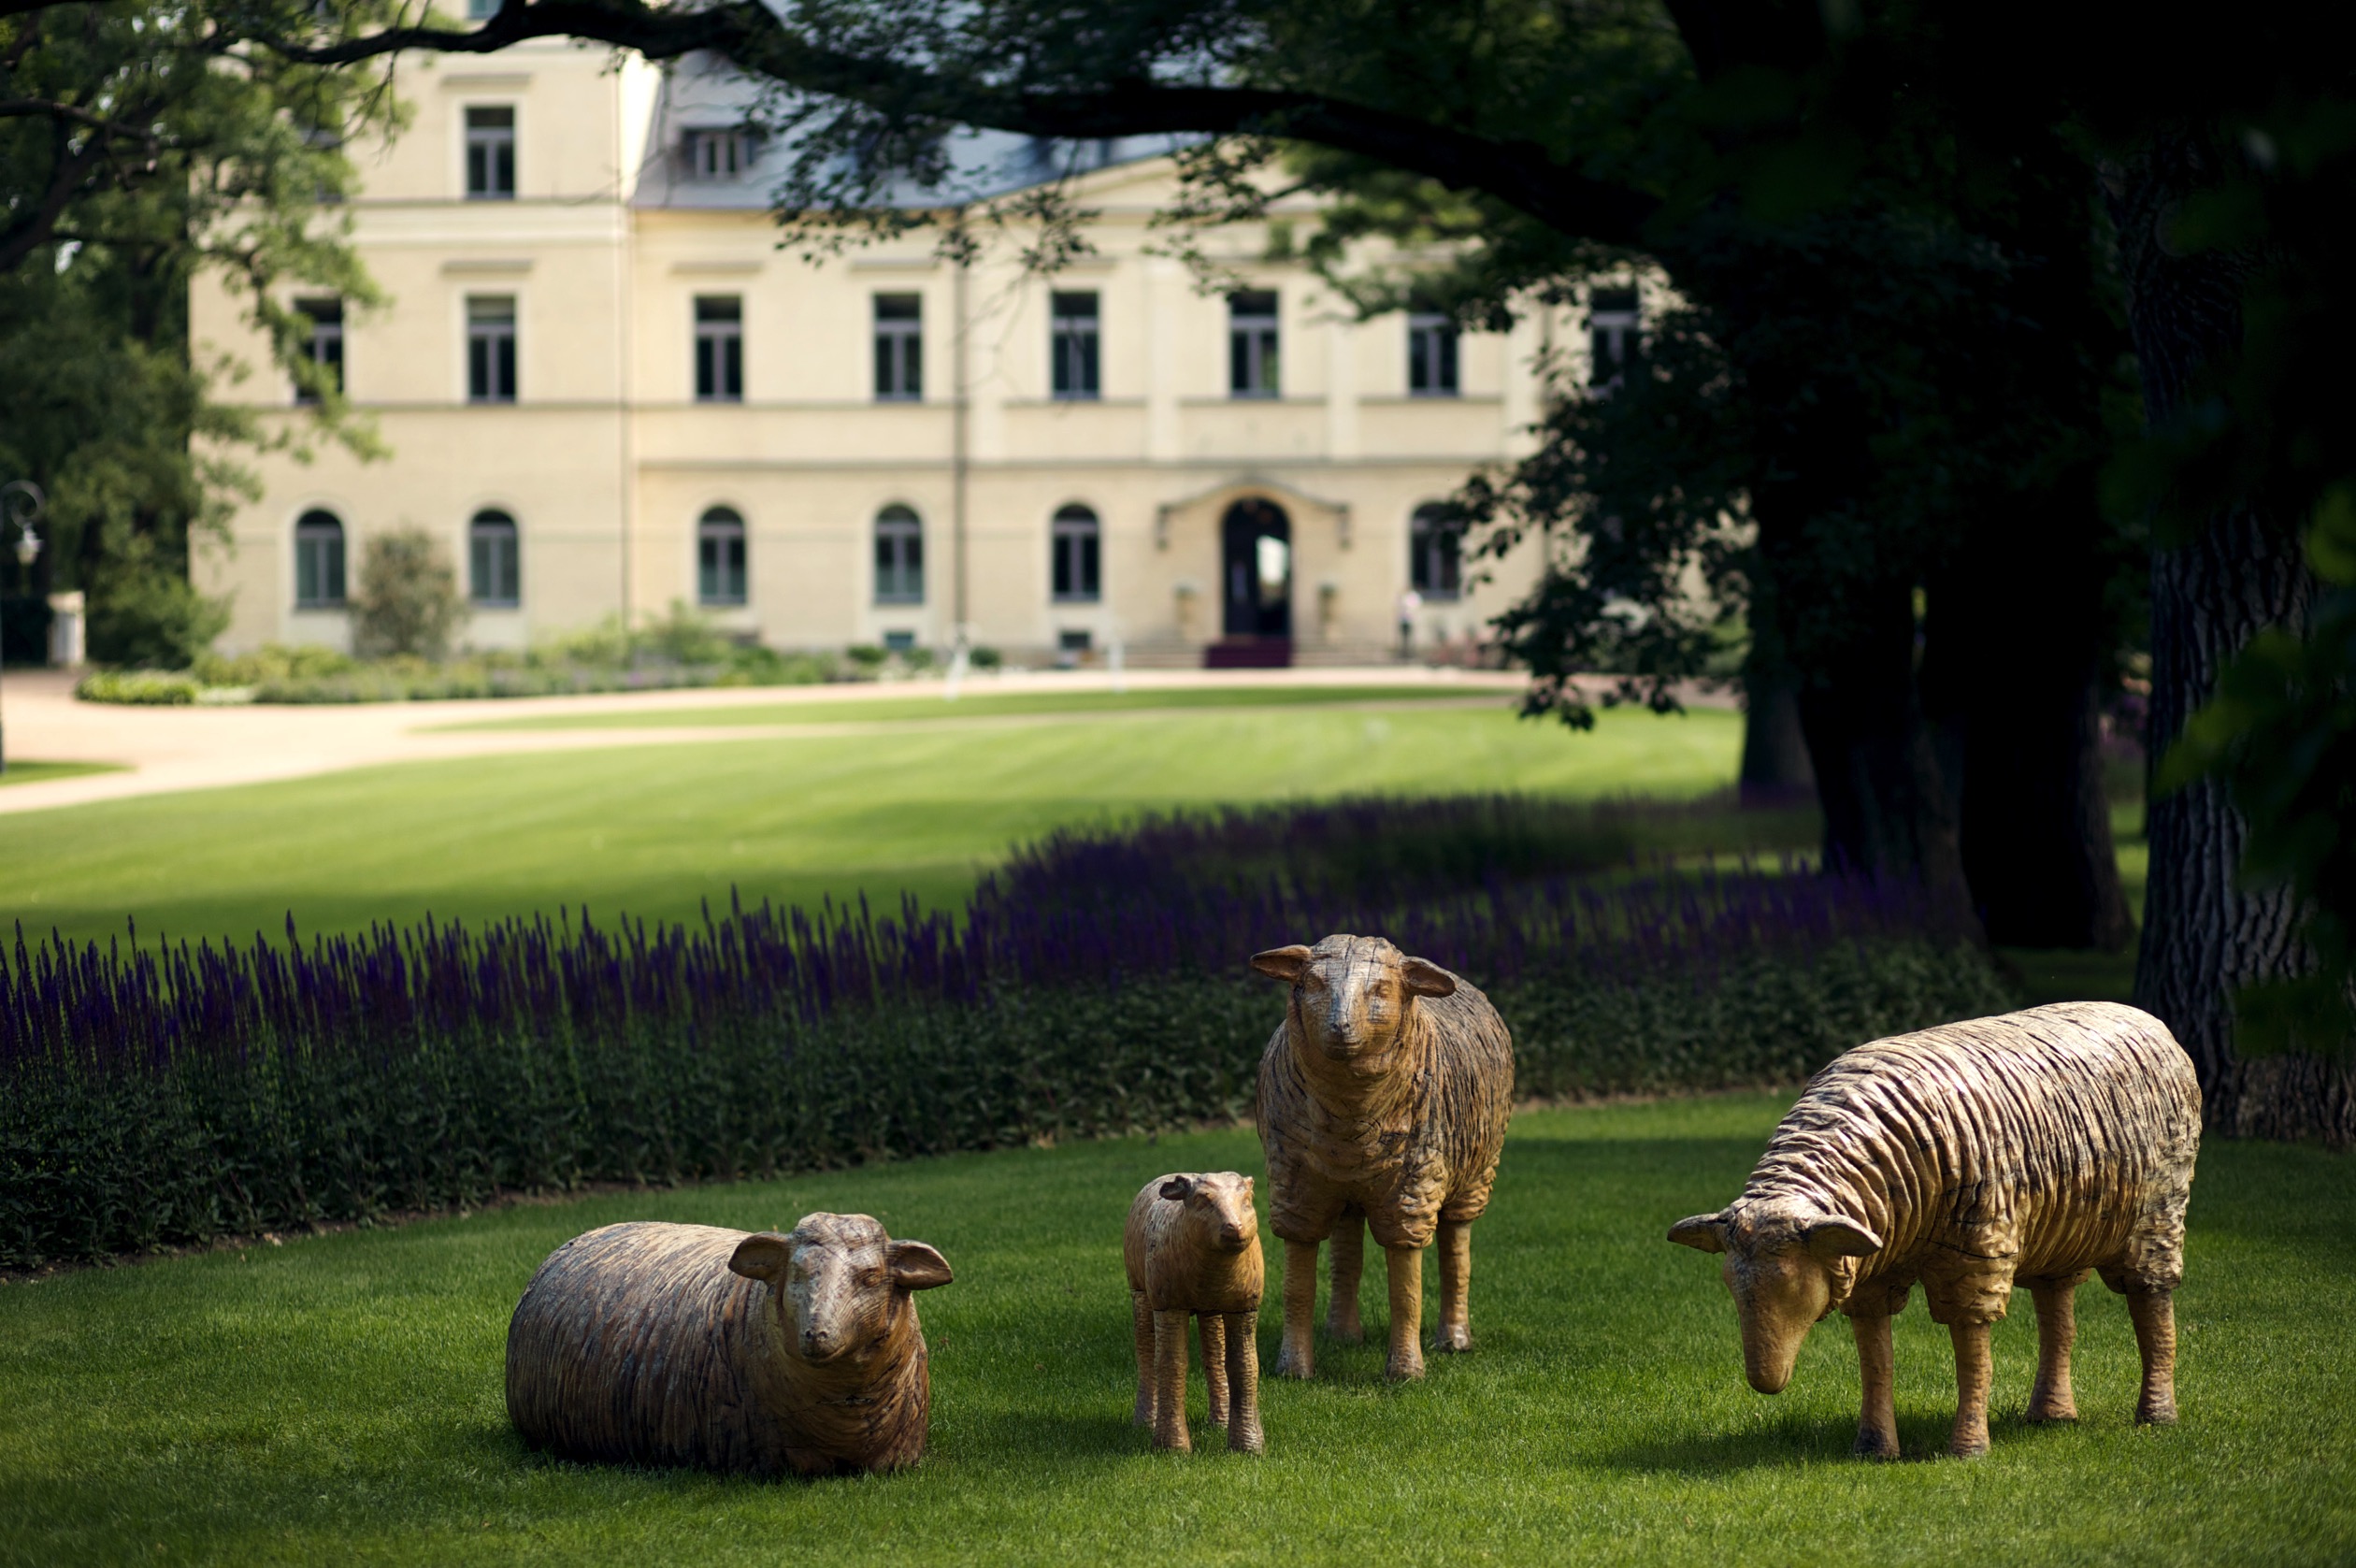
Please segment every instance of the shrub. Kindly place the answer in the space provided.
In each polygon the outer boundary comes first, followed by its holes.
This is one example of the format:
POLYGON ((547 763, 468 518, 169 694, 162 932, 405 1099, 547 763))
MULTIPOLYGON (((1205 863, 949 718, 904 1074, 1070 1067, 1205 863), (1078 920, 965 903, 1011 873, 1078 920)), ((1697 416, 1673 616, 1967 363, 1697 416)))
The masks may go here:
POLYGON ((999 650, 985 646, 978 646, 969 650, 969 662, 972 668, 979 669, 995 669, 1000 668, 1004 659, 999 650))
POLYGON ((74 687, 76 698, 87 701, 136 705, 192 705, 199 699, 200 685, 192 676, 177 673, 142 670, 96 671, 83 677, 74 687))
POLYGON ((90 592, 87 650, 91 657, 104 663, 174 670, 188 669, 230 624, 228 600, 202 596, 183 575, 161 566, 134 560, 111 573, 90 592))
POLYGON ((452 566, 434 539, 422 529, 411 527, 368 536, 364 546, 356 590, 352 600, 354 650, 363 656, 409 655, 438 660, 447 652, 453 633, 467 614, 452 566))
MULTIPOLYGON (((981 887, 963 913, 740 908, 688 927, 539 918, 470 930, 450 924, 280 944, 144 951, 19 942, 0 982, 0 1263, 21 1264, 481 1199, 499 1189, 709 1179, 1230 1117, 1248 1110, 1257 1058, 1282 1009, 1277 991, 1242 967, 1254 949, 1345 929, 1378 930, 1483 984, 1515 1029, 1519 1092, 1564 1096, 1789 1082, 1862 1039, 2004 1007, 2010 1000, 1981 953, 1928 927, 1914 891, 1800 870, 1633 869, 1608 878, 1551 876, 1429 890, 1409 900, 1343 891, 1304 854, 1275 877, 1133 880, 1133 862, 1087 839, 1087 853, 1037 852, 981 887)), ((1369 812, 1372 828, 1409 832, 1415 807, 1396 802, 1398 821, 1369 812)))

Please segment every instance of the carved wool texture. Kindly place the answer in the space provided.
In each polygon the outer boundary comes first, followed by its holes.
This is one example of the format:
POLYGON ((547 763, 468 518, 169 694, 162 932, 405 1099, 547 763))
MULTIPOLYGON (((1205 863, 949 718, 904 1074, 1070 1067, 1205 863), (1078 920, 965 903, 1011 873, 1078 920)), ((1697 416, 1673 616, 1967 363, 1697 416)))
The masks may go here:
POLYGON ((769 1474, 894 1467, 922 1453, 929 1411, 926 1351, 912 1302, 907 1302, 880 1354, 858 1362, 812 1367, 793 1355, 771 1286, 730 1272, 729 1259, 747 1232, 694 1225, 627 1223, 586 1233, 551 1254, 527 1287, 511 1321, 506 1374, 510 1418, 527 1442, 575 1459, 769 1474))
POLYGON ((1213 1244, 1208 1224, 1189 1224, 1185 1202, 1158 1197, 1158 1189, 1173 1175, 1163 1175, 1146 1183, 1133 1201, 1125 1227, 1124 1261, 1130 1290, 1143 1293, 1152 1309, 1208 1313, 1257 1311, 1264 1292, 1264 1259, 1257 1236, 1242 1251, 1222 1250, 1213 1244))
POLYGON ((2053 1005, 1892 1037, 1848 1051, 1815 1077, 1782 1124, 1729 1217, 1796 1212, 1836 1216, 1860 1222, 1882 1239, 1881 1250, 1860 1260, 1844 1308, 1854 1315, 1902 1305, 1905 1289, 1918 1279, 1939 1322, 2001 1318, 2013 1280, 2062 1279, 2096 1268, 2116 1289, 2171 1290, 2181 1281, 2183 1226, 2200 1134, 2200 1091, 2189 1058, 2158 1019, 2121 1004, 2083 1002, 2053 1005))
POLYGON ((1323 1242, 1346 1208, 1363 1211, 1377 1244, 1387 1248, 1427 1246, 1441 1217, 1458 1223, 1477 1218, 1487 1205, 1511 1112, 1514 1073, 1510 1034, 1481 990, 1457 976, 1453 995, 1416 998, 1403 1027, 1399 1069, 1358 1103, 1328 1102, 1309 1082, 1297 1054, 1303 1050, 1290 1011, 1267 1045, 1259 1072, 1257 1119, 1271 1178, 1271 1227, 1280 1238, 1296 1242, 1323 1242))

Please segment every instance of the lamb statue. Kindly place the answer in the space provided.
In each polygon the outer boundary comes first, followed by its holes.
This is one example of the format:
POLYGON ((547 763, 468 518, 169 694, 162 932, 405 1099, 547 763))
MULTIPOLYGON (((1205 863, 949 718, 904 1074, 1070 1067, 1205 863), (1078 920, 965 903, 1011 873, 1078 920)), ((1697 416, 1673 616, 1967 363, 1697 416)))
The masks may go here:
POLYGON ((1934 1321, 1950 1328, 1960 1390, 1950 1451, 1965 1458, 1987 1451, 1990 1323, 2004 1316, 2015 1284, 2030 1288, 2039 1320, 2039 1367, 2026 1414, 2033 1422, 2076 1419, 2069 1359, 2075 1338, 2074 1290, 2092 1272, 2126 1298, 2143 1361, 2139 1423, 2175 1420, 2173 1291, 2181 1283, 2184 1223, 2201 1129, 2201 1097, 2189 1058, 2160 1020, 2124 1005, 2076 1001, 1878 1040, 1846 1052, 1815 1076, 1780 1124, 1741 1195, 1724 1210, 1678 1221, 1669 1240, 1724 1257, 1723 1276, 1738 1308, 1747 1381, 1764 1394, 1785 1388, 1808 1329, 1836 1306, 1851 1318, 1863 1377, 1858 1454, 1896 1457, 1891 1320, 1919 1280, 1934 1321))
POLYGON ((1252 1179, 1233 1172, 1166 1174, 1144 1185, 1133 1201, 1125 1230, 1125 1263, 1133 1302, 1133 1325, 1139 1380, 1134 1420, 1153 1429, 1155 1446, 1184 1451, 1191 1447, 1185 1411, 1187 1318, 1198 1318, 1212 1425, 1227 1427, 1229 1449, 1256 1454, 1265 1450, 1257 1396, 1258 1371, 1256 1330, 1265 1280, 1252 1179))
POLYGON ((1348 1342, 1361 1337, 1358 1290, 1365 1226, 1387 1253, 1390 1327, 1386 1376, 1401 1380, 1424 1375, 1420 1339, 1422 1249, 1438 1237, 1443 1288, 1437 1351, 1469 1350, 1470 1226, 1487 1206, 1511 1111, 1514 1072, 1510 1034, 1481 991, 1436 964, 1407 956, 1385 939, 1340 935, 1256 954, 1251 967, 1291 986, 1286 1015, 1265 1049, 1259 1071, 1256 1118, 1270 1169, 1271 1230, 1285 1241, 1284 1324, 1279 1375, 1313 1376, 1312 1322, 1318 1246, 1333 1239, 1328 1332, 1348 1342))
POLYGON ((891 1240, 873 1217, 820 1213, 804 1216, 788 1235, 665 1223, 619 1223, 576 1237, 548 1257, 526 1287, 510 1323, 506 1385, 510 1418, 526 1442, 568 1458, 769 1474, 883 1472, 915 1462, 927 1444, 929 1400, 927 1353, 912 1292, 951 1284, 950 1266, 925 1243, 891 1240))

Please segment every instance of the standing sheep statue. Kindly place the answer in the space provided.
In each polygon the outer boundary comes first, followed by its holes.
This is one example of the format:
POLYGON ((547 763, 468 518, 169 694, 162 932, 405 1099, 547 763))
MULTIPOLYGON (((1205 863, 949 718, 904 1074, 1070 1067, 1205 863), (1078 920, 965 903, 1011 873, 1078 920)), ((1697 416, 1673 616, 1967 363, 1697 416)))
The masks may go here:
POLYGON ((938 1251, 921 1242, 891 1240, 873 1217, 820 1213, 804 1216, 789 1235, 656 1222, 615 1224, 577 1237, 550 1255, 529 1283, 511 1321, 507 1358, 507 1405, 524 1441, 571 1459, 775 1474, 883 1472, 915 1462, 926 1446, 929 1401, 927 1353, 912 1292, 950 1284, 953 1273, 938 1251))
POLYGON ((1318 1244, 1333 1239, 1328 1332, 1348 1342, 1361 1337, 1358 1299, 1364 1225, 1387 1255, 1390 1313, 1387 1377, 1421 1377, 1421 1253, 1438 1235, 1443 1307, 1434 1349, 1469 1350, 1470 1226, 1487 1205, 1510 1115, 1514 1077, 1511 1038, 1481 991, 1433 963, 1405 955, 1386 940, 1343 934, 1257 954, 1251 967, 1291 986, 1286 1016, 1263 1052, 1256 1114, 1271 1183, 1271 1227, 1286 1244, 1281 1376, 1313 1376, 1312 1320, 1318 1244))
POLYGON ((1228 1448, 1256 1454, 1265 1450, 1257 1400, 1257 1321, 1265 1277, 1251 1178, 1230 1172, 1168 1174, 1148 1183, 1137 1194, 1128 1216, 1124 1252, 1132 1302, 1139 1383, 1134 1420, 1153 1428, 1155 1447, 1181 1450, 1191 1448, 1185 1414, 1187 1318, 1198 1317, 1212 1424, 1227 1426, 1228 1448))
POLYGON ((1965 1458, 1987 1451, 1990 1323, 2004 1316, 2016 1282, 2030 1288, 2039 1321, 2039 1367, 2026 1415, 2033 1422, 2076 1418, 2070 1370, 2076 1287, 2092 1272, 2127 1299, 2144 1367, 2138 1422, 2175 1420, 2173 1291, 2181 1281, 2185 1215, 2199 1141, 2201 1099, 2189 1058, 2161 1022, 2126 1005, 2078 1001, 1881 1039, 1844 1054, 1817 1075, 1778 1127, 1742 1194, 1723 1211, 1679 1221, 1669 1240, 1724 1257, 1723 1275, 1738 1307, 1747 1381, 1763 1394, 1784 1388, 1809 1327, 1837 1307, 1851 1318, 1862 1372, 1859 1454, 1896 1457, 1891 1320, 1919 1279, 1933 1320, 1951 1330, 1959 1394, 1950 1451, 1965 1458))

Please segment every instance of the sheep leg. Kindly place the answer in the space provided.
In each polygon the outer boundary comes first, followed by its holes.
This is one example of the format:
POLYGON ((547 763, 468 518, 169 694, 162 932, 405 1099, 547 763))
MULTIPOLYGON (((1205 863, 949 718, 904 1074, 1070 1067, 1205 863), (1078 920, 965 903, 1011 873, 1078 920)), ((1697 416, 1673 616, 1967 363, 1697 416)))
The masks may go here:
POLYGON ((1133 1333, 1138 1372, 1138 1387, 1133 1419, 1135 1425, 1152 1427, 1156 1418, 1156 1348, 1155 1316, 1144 1291, 1132 1291, 1133 1316, 1133 1333))
POLYGON ((1432 1344, 1436 1352, 1463 1352, 1472 1348, 1469 1327, 1470 1222, 1453 1221, 1441 1220, 1437 1233, 1442 1301, 1441 1320, 1432 1344))
POLYGON ((1853 1451, 1860 1456, 1887 1460, 1899 1458, 1900 1448, 1894 1412, 1894 1354, 1891 1319, 1887 1314, 1873 1316, 1859 1315, 1851 1319, 1860 1359, 1862 1389, 1860 1428, 1853 1451))
POLYGON ((1361 1344, 1363 1335, 1360 1309, 1360 1285, 1363 1267, 1364 1218, 1357 1210, 1345 1210, 1332 1234, 1330 1256, 1331 1285, 1326 1332, 1338 1343, 1361 1344))
POLYGON ((2143 1366, 2142 1388, 2134 1420, 2140 1424, 2172 1424, 2177 1419, 2174 1390, 2176 1335, 2171 1290, 2129 1290, 2127 1299, 2143 1366))
POLYGON ((1215 1312, 1202 1312, 1197 1315, 1208 1394, 1208 1423, 1214 1426, 1228 1425, 1230 1406, 1230 1388, 1228 1371, 1225 1316, 1215 1312))
POLYGON ((1265 1446, 1257 1398, 1258 1367, 1256 1337, 1257 1312, 1248 1311, 1227 1315, 1225 1325, 1227 1379, 1230 1400, 1230 1418, 1228 1429, 1228 1447, 1234 1451, 1262 1453, 1265 1446))
POLYGON ((2071 1372, 2071 1360, 2076 1336, 2074 1305, 2076 1280, 2049 1282, 2030 1287, 2039 1324, 2039 1364, 2025 1417, 2032 1422, 2066 1421, 2077 1419, 2071 1372))
POLYGON ((1984 1456, 1989 1446, 1987 1410, 1992 1374, 1990 1322, 1960 1320, 1949 1325, 1957 1366, 1958 1407, 1951 1436, 1950 1452, 1959 1459, 1984 1456))
POLYGON ((1305 1380, 1314 1375, 1312 1336, 1315 1287, 1315 1271, 1318 1244, 1286 1241, 1283 1299, 1284 1323, 1277 1375, 1305 1380))
POLYGON ((1186 1360, 1187 1312, 1164 1310, 1156 1312, 1156 1381, 1155 1447, 1184 1451, 1191 1448, 1185 1410, 1186 1360))
POLYGON ((1425 1371, 1420 1342, 1422 1251, 1415 1247, 1386 1248, 1390 1315, 1389 1347, 1386 1377, 1393 1381, 1421 1378, 1425 1371))

